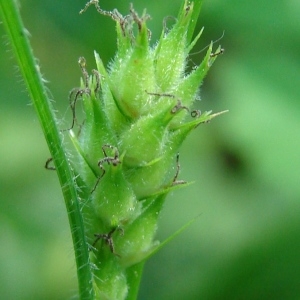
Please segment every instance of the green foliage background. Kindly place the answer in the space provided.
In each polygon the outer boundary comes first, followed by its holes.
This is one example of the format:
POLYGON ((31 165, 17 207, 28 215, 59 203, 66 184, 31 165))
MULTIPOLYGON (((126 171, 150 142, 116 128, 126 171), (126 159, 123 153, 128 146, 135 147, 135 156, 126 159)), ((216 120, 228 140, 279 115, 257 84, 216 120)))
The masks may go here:
MULTIPOLYGON (((140 299, 299 299, 300 289, 300 217, 300 86, 299 81, 300 25, 299 21, 300 3, 296 0, 238 1, 206 0, 203 5, 198 28, 205 26, 203 37, 197 46, 199 50, 220 37, 225 29, 225 35, 220 42, 225 49, 225 54, 217 60, 204 82, 201 94, 202 101, 197 103, 198 109, 219 111, 229 109, 229 113, 195 130, 185 143, 180 155, 181 169, 180 179, 196 181, 190 187, 178 191, 169 196, 161 219, 158 239, 162 240, 195 216, 200 215, 194 224, 147 263, 141 287, 140 299)), ((6 38, 0 24, 1 45, 0 50, 0 290, 1 299, 68 299, 76 294, 76 273, 70 234, 64 204, 55 172, 44 171, 43 166, 49 155, 42 133, 6 38)), ((60 115, 63 119, 62 128, 68 128, 72 115, 68 107, 68 91, 79 84, 80 71, 77 62, 79 55, 86 58, 90 69, 95 67, 93 50, 98 51, 106 64, 113 56, 116 48, 114 22, 97 14, 93 8, 79 17, 78 11, 84 7, 85 0, 41 1, 21 0, 21 11, 25 24, 31 35, 32 45, 60 115)), ((153 19, 149 22, 153 43, 159 36, 164 15, 177 15, 181 0, 154 1, 136 0, 133 5, 140 13, 145 6, 153 19)), ((103 0, 101 5, 106 9, 117 7, 124 13, 128 12, 129 1, 103 0)), ((199 63, 205 52, 191 56, 191 65, 199 63)))

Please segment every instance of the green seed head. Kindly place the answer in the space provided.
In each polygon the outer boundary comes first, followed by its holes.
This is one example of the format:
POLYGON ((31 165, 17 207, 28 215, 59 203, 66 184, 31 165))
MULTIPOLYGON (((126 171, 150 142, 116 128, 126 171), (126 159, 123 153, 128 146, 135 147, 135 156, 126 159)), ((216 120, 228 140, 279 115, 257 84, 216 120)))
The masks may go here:
POLYGON ((185 0, 174 26, 168 32, 165 28, 159 40, 154 46, 150 46, 150 32, 146 24, 149 17, 145 12, 140 18, 131 6, 129 15, 124 17, 116 11, 108 12, 101 9, 95 0, 89 2, 85 9, 91 4, 95 4, 96 8, 101 14, 108 15, 116 21, 118 52, 106 70, 99 55, 95 53, 97 69, 90 77, 87 72, 85 60, 81 57, 79 64, 83 74, 81 88, 76 90, 71 106, 75 119, 75 106, 78 98, 82 98, 84 111, 86 119, 77 135, 71 130, 71 138, 75 146, 78 160, 76 167, 78 185, 86 187, 80 190, 83 201, 82 208, 86 218, 87 235, 91 245, 91 260, 95 266, 95 283, 101 299, 125 299, 128 289, 126 275, 127 269, 136 264, 142 263, 158 246, 154 239, 157 227, 157 220, 165 198, 169 191, 185 183, 178 179, 179 166, 177 154, 182 143, 190 132, 200 124, 208 121, 215 116, 208 112, 201 114, 197 111, 192 111, 191 107, 198 94, 200 84, 217 56, 220 49, 213 55, 211 43, 201 65, 187 73, 187 55, 201 35, 202 30, 193 41, 191 39, 202 1, 189 2, 185 0))

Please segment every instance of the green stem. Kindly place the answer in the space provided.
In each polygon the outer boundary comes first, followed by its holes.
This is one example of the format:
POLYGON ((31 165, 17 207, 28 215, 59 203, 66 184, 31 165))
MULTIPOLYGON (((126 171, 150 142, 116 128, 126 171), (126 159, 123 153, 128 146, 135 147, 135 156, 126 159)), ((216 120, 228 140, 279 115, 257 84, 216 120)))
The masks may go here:
POLYGON ((17 58, 21 72, 23 76, 39 119, 45 137, 57 171, 66 205, 74 247, 77 269, 80 299, 90 300, 94 298, 91 268, 89 262, 89 254, 85 236, 83 220, 80 211, 79 200, 74 182, 74 176, 67 159, 66 155, 66 151, 61 138, 52 108, 45 89, 41 75, 31 49, 26 30, 23 25, 16 2, 12 0, 0 0, 0 10, 1 18, 11 42, 11 44, 17 58))

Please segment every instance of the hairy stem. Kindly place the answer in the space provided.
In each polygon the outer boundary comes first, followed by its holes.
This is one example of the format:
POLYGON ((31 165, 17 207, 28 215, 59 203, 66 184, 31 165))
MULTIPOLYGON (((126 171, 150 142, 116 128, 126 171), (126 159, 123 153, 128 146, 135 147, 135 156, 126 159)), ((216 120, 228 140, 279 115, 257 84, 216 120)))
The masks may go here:
POLYGON ((84 232, 84 227, 78 197, 74 183, 74 175, 67 159, 66 155, 66 151, 61 138, 51 104, 44 86, 43 81, 36 62, 27 36, 27 32, 23 25, 16 2, 12 0, 0 0, 0 8, 1 18, 9 38, 20 68, 39 119, 45 137, 56 168, 65 201, 71 230, 75 253, 77 268, 79 289, 80 299, 90 300, 94 298, 92 284, 92 275, 90 267, 88 249, 84 232))

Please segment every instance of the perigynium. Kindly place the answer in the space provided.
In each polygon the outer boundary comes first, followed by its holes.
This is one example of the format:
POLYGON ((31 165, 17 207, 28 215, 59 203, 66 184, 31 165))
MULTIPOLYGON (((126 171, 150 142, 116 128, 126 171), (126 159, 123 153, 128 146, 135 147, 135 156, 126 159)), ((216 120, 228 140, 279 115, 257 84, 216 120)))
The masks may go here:
POLYGON ((85 59, 81 57, 78 62, 82 72, 81 86, 71 92, 71 106, 74 120, 69 134, 76 150, 73 161, 87 238, 93 275, 94 290, 97 299, 126 299, 132 288, 132 280, 136 266, 141 267, 146 260, 159 249, 159 242, 155 240, 158 218, 167 194, 173 190, 186 185, 185 181, 178 179, 179 171, 178 153, 181 145, 190 132, 201 124, 206 123, 219 114, 203 113, 191 108, 194 102, 199 96, 199 87, 207 72, 219 54, 223 51, 220 47, 213 52, 213 42, 207 49, 206 55, 200 65, 187 72, 187 64, 189 52, 201 36, 202 30, 192 39, 196 21, 202 1, 184 1, 175 24, 171 29, 164 28, 159 40, 155 45, 150 45, 151 32, 147 27, 147 21, 150 17, 144 12, 140 17, 131 5, 129 15, 123 16, 116 10, 111 12, 102 10, 97 0, 91 0, 81 12, 93 4, 100 14, 109 16, 116 22, 117 38, 117 53, 106 69, 99 56, 95 51, 97 70, 88 71, 85 59), (76 120, 75 105, 81 98, 85 119, 79 130, 74 125, 76 120))

